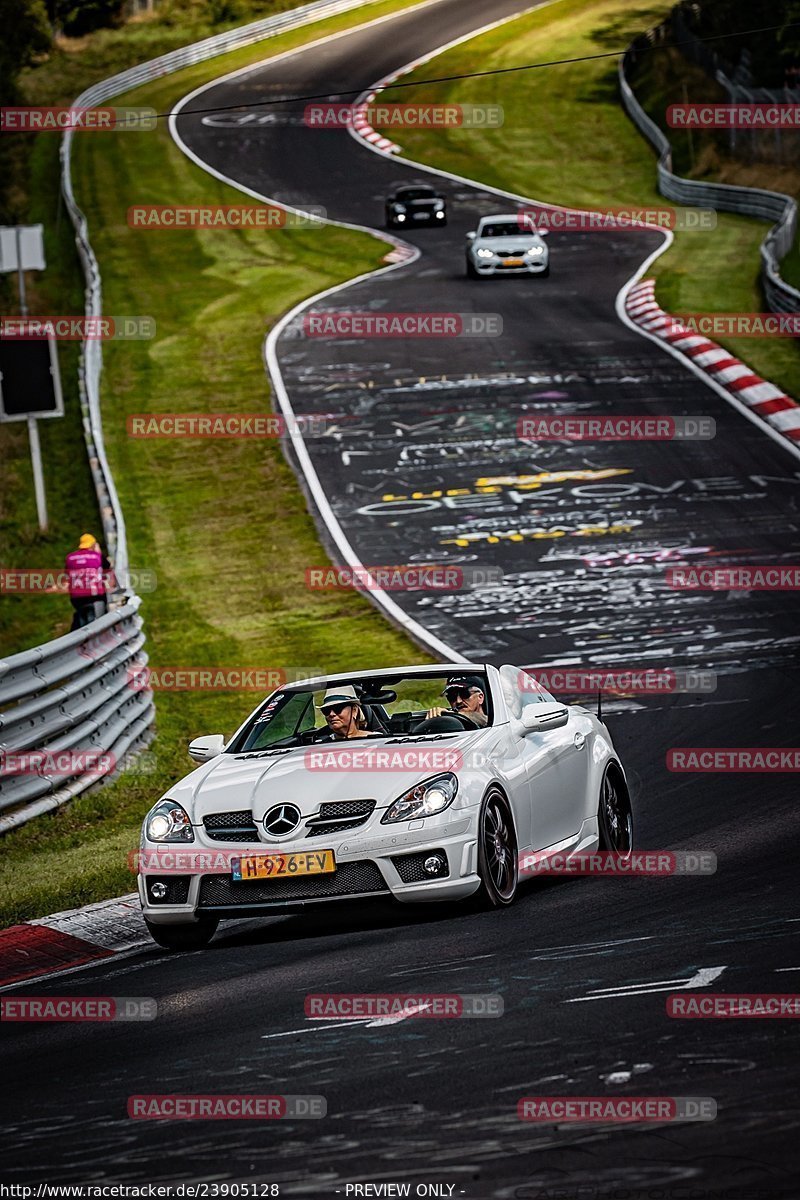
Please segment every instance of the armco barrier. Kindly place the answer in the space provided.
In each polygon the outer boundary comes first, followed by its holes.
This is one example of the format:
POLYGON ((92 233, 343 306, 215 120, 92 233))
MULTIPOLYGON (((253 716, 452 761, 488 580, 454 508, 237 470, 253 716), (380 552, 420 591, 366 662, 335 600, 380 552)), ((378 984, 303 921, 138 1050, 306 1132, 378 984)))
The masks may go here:
MULTIPOLYGON (((151 690, 133 690, 129 685, 129 667, 146 665, 139 598, 134 596, 89 626, 0 662, 0 756, 37 751, 105 754, 119 765, 124 755, 146 742, 156 715, 151 690)), ((146 62, 89 87, 74 102, 75 108, 96 106, 133 88, 205 60, 323 18, 373 4, 378 0, 318 0, 302 7, 234 29, 146 62)), ((79 366, 79 391, 89 462, 98 498, 105 545, 118 577, 124 579, 129 568, 124 517, 105 451, 100 403, 101 345, 95 339, 82 344, 79 366)), ((91 769, 71 777, 47 772, 6 771, 0 760, 0 834, 66 802, 98 781, 98 771, 91 769)), ((87 220, 75 200, 71 172, 72 131, 67 130, 61 142, 62 193, 72 221, 85 278, 85 312, 88 318, 102 316, 101 273, 90 243, 87 220)))
MULTIPOLYGON (((733 212, 774 221, 773 225, 761 245, 762 283, 768 305, 774 312, 800 312, 800 293, 781 278, 779 267, 781 261, 794 244, 797 228, 797 203, 788 195, 762 189, 687 179, 673 174, 670 142, 666 136, 639 104, 627 79, 626 72, 636 55, 637 44, 633 43, 621 58, 619 66, 619 84, 623 106, 640 131, 659 153, 657 167, 659 192, 667 198, 682 204, 733 212)), ((658 27, 644 36, 651 45, 663 36, 663 27, 658 27)))
POLYGON ((142 748, 155 716, 151 690, 131 688, 129 671, 146 665, 138 596, 81 629, 0 662, 0 834, 64 803, 98 781, 98 772, 81 763, 79 757, 96 751, 108 756, 114 774, 129 750, 142 748), (43 751, 52 756, 69 751, 76 757, 75 774, 43 764, 40 771, 20 770, 13 757, 43 751))

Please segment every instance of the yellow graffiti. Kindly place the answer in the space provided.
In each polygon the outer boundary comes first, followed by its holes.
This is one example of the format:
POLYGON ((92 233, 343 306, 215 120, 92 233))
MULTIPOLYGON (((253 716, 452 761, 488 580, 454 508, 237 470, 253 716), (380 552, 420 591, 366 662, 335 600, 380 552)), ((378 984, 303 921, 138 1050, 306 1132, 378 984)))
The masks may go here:
POLYGON ((505 487, 514 487, 520 490, 538 489, 544 485, 572 481, 591 482, 631 473, 630 469, 608 469, 582 469, 551 472, 544 471, 534 475, 514 475, 495 477, 482 477, 476 480, 474 488, 454 488, 434 490, 429 492, 419 491, 404 494, 384 493, 381 498, 383 502, 436 499, 451 497, 468 496, 474 494, 499 494, 505 487))
POLYGON ((589 469, 571 470, 552 472, 544 472, 534 475, 516 475, 479 478, 476 482, 476 487, 482 488, 502 486, 507 487, 515 487, 520 489, 541 487, 543 484, 558 483, 575 480, 580 481, 593 481, 631 473, 631 469, 620 469, 609 468, 595 470, 589 469))
POLYGON ((453 538, 441 540, 440 545, 453 545, 463 548, 480 541, 492 545, 502 542, 513 542, 517 543, 531 540, 559 538, 564 536, 583 537, 593 537, 614 534, 629 533, 644 522, 633 519, 628 521, 615 523, 607 526, 584 526, 571 530, 560 527, 549 529, 537 529, 508 532, 487 533, 483 532, 467 533, 453 538))

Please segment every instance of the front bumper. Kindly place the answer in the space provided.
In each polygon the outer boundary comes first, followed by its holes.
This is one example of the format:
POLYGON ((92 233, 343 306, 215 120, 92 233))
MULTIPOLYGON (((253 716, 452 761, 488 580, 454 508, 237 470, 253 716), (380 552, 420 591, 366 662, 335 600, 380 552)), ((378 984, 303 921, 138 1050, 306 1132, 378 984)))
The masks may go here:
POLYGON ((470 261, 479 275, 492 276, 496 274, 525 274, 538 275, 542 274, 547 270, 549 263, 549 258, 527 260, 520 266, 505 266, 501 260, 491 260, 475 257, 471 257, 470 261))
MULTIPOLYGON (((477 871, 477 844, 472 816, 462 812, 437 822, 436 817, 408 824, 425 827, 397 832, 379 826, 370 834, 344 842, 334 837, 325 841, 325 848, 333 848, 337 869, 333 874, 233 882, 231 873, 209 872, 168 877, 157 870, 143 872, 136 880, 144 914, 151 924, 190 924, 203 914, 224 918, 256 917, 301 911, 311 906, 386 898, 409 904, 464 899, 476 891, 481 884, 477 871), (436 851, 445 853, 448 874, 440 877, 422 878, 415 862, 401 860, 420 860, 436 851), (148 883, 156 880, 167 882, 167 898, 162 902, 153 901, 148 892, 148 883)), ((232 855, 275 851, 275 846, 225 844, 224 851, 232 855)), ((282 843, 281 853, 304 852, 310 848, 307 840, 282 843)), ((219 843, 192 846, 195 852, 213 854, 221 849, 219 843)), ((142 848, 144 852, 165 848, 146 843, 142 848)))

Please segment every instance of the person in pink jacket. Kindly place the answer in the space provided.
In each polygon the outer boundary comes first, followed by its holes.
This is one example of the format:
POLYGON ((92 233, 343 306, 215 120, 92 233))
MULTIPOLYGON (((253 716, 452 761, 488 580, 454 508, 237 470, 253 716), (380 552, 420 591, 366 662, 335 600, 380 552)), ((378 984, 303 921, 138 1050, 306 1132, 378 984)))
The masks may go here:
POLYGON ((91 622, 107 609, 104 573, 109 567, 108 560, 104 557, 94 536, 90 534, 84 534, 80 537, 78 549, 67 554, 65 564, 68 576, 70 600, 74 609, 71 631, 81 628, 91 622))

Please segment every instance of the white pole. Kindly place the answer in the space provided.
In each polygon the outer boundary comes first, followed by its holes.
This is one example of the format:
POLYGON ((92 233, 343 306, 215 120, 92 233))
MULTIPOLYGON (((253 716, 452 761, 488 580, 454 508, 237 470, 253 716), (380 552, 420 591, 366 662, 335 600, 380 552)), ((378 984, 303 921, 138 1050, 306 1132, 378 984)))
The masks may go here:
POLYGON ((37 423, 35 417, 29 415, 27 419, 34 483, 39 528, 42 532, 46 532, 48 527, 48 518, 45 493, 40 443, 37 423))

